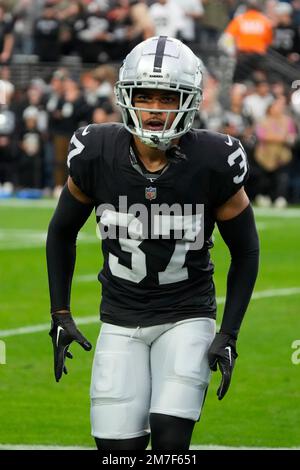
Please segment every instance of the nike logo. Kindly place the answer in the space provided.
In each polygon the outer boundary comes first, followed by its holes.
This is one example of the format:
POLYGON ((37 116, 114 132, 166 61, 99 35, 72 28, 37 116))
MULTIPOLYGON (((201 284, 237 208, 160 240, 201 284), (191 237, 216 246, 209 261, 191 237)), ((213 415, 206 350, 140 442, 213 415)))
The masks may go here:
POLYGON ((90 131, 87 131, 87 130, 90 125, 89 125, 85 127, 82 133, 82 137, 83 136, 87 135, 90 131))
POLYGON ((58 326, 57 331, 56 345, 58 346, 59 338, 61 329, 63 331, 65 330, 60 326, 58 326))
POLYGON ((232 364, 232 360, 231 351, 231 347, 229 346, 224 348, 226 349, 224 350, 228 350, 229 359, 230 363, 230 367, 232 364))
POLYGON ((230 136, 228 134, 228 141, 225 141, 225 145, 226 144, 229 146, 233 146, 233 142, 230 136))

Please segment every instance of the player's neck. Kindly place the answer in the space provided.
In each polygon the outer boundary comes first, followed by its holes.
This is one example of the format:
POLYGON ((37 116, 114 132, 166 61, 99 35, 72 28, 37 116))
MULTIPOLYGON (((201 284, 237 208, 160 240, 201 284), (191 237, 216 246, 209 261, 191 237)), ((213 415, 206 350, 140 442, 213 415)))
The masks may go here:
POLYGON ((165 166, 168 160, 164 151, 159 150, 155 148, 152 148, 146 145, 142 142, 135 136, 133 138, 134 142, 133 146, 135 152, 147 170, 152 171, 156 171, 160 169, 165 166))

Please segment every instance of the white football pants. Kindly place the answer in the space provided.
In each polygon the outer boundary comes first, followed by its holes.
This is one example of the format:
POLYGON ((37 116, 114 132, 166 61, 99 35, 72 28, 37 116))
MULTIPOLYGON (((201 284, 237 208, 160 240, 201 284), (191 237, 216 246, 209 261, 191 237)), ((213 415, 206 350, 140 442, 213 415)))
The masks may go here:
POLYGON ((143 328, 127 328, 103 323, 97 343, 93 365, 91 385, 91 414, 92 436, 104 439, 127 439, 141 436, 149 433, 149 413, 159 413, 198 421, 210 377, 210 371, 207 359, 207 351, 215 335, 215 321, 208 318, 198 318, 143 328))

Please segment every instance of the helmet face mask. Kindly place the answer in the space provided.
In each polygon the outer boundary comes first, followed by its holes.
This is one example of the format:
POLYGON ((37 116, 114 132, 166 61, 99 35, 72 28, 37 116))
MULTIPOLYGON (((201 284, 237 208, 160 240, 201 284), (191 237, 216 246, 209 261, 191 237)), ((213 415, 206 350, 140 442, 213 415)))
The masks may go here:
POLYGON ((202 97, 202 79, 201 62, 190 49, 178 40, 166 37, 154 37, 142 42, 131 51, 126 58, 120 70, 119 79, 115 87, 117 103, 120 107, 124 124, 127 130, 138 137, 146 145, 160 149, 165 150, 171 145, 171 141, 186 133, 193 124, 194 116, 199 107, 202 97), (155 109, 134 106, 134 93, 144 89, 152 91, 158 90, 179 94, 179 105, 177 109, 155 109), (166 113, 166 119, 162 130, 154 131, 143 128, 142 111, 148 112, 155 116, 155 113, 166 113), (170 117, 174 112, 176 116, 172 123, 170 117))

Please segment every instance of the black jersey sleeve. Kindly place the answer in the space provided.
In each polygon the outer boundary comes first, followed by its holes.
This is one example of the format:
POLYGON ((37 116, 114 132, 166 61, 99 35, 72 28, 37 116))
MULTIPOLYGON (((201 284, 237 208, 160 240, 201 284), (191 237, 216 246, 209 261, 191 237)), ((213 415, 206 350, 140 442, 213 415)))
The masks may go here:
POLYGON ((222 205, 245 185, 249 175, 249 167, 246 153, 242 145, 239 140, 229 136, 222 135, 218 143, 217 151, 216 166, 215 164, 213 179, 211 183, 213 195, 214 208, 222 205))
POLYGON ((95 136, 95 132, 92 125, 80 128, 76 130, 71 139, 69 145, 67 162, 70 176, 74 182, 84 194, 94 200, 95 179, 97 172, 97 166, 100 160, 96 158, 99 153, 99 148, 96 143, 95 136))

